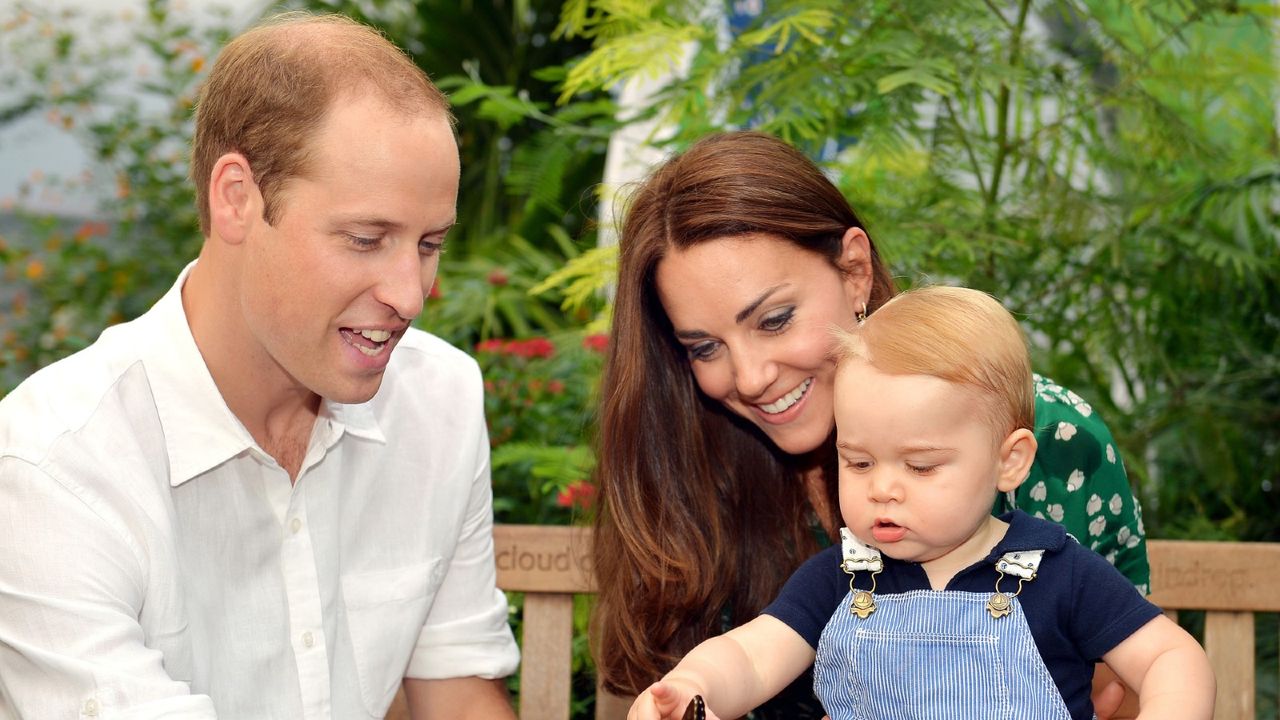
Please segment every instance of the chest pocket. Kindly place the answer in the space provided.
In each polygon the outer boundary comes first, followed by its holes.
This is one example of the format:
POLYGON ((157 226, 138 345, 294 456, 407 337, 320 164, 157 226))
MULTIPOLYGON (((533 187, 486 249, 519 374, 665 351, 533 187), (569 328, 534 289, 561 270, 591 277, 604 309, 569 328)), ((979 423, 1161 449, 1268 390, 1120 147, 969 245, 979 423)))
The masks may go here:
POLYGON ((342 592, 362 700, 371 716, 381 717, 389 706, 400 684, 434 597, 443 579, 445 569, 441 557, 406 568, 342 576, 342 592))
POLYGON ((869 717, 884 718, 936 717, 941 718, 1009 718, 1006 699, 1009 691, 1003 676, 1002 660, 996 637, 976 635, 913 635, 857 630, 852 651, 853 685, 861 689, 860 696, 869 717))

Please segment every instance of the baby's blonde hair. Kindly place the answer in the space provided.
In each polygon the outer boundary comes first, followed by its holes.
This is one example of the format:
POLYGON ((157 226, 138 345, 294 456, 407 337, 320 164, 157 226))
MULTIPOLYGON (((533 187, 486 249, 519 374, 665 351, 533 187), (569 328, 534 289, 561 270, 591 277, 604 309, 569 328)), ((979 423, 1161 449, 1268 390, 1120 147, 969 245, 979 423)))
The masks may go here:
POLYGON ((931 285, 898 294, 851 331, 837 330, 836 357, 839 368, 852 359, 861 359, 885 374, 922 374, 974 388, 988 407, 991 424, 1001 439, 1020 427, 1034 431, 1034 389, 1025 336, 1013 316, 993 297, 975 289, 931 285))

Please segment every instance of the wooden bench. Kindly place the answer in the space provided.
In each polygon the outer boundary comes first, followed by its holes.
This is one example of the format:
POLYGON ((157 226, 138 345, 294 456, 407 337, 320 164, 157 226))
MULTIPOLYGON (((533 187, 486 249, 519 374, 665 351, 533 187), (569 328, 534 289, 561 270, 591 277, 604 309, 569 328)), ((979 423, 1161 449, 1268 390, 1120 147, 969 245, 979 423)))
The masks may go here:
MULTIPOLYGON (((1252 720, 1255 716, 1255 612, 1280 612, 1280 543, 1241 543, 1153 540, 1147 542, 1152 571, 1152 601, 1174 616, 1180 610, 1206 610, 1203 642, 1216 674, 1218 686, 1215 716, 1218 720, 1252 720)), ((569 717, 573 595, 594 592, 589 565, 590 529, 577 527, 498 525, 494 534, 499 587, 525 593, 522 647, 520 720, 565 720, 569 717)), ((596 720, 614 720, 625 717, 629 701, 597 690, 596 720)), ((400 697, 387 720, 408 719, 400 697)), ((1136 698, 1132 692, 1120 717, 1136 715, 1136 698)))

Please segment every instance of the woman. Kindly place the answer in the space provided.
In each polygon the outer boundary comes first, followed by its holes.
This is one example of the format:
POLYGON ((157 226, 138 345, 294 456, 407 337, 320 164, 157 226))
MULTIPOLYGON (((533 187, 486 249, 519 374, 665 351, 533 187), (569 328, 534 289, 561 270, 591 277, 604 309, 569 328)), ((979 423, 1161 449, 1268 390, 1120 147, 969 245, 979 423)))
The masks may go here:
MULTIPOLYGON (((635 693, 663 674, 696 643, 753 618, 801 562, 833 537, 838 526, 831 390, 831 327, 852 325, 859 314, 873 312, 895 292, 891 276, 848 202, 814 164, 787 144, 761 133, 739 132, 711 136, 660 166, 633 196, 622 230, 613 331, 602 383, 597 475, 601 496, 594 545, 598 597, 592 635, 602 680, 614 692, 635 693)), ((1146 589, 1148 570, 1138 510, 1106 428, 1081 399, 1048 381, 1038 379, 1036 409, 1041 447, 1030 478, 1008 503, 1060 522, 1081 541, 1109 557, 1136 584, 1146 589)), ((818 717, 822 714, 803 679, 755 716, 818 717)))

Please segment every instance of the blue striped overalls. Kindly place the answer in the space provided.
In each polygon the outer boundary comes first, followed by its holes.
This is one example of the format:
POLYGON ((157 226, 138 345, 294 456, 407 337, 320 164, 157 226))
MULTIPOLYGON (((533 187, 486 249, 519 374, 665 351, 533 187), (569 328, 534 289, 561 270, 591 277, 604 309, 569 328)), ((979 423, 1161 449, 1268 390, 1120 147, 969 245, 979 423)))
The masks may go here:
MULTIPOLYGON (((819 642, 815 667, 815 692, 832 720, 945 719, 1071 719, 1066 705, 1038 651, 1016 596, 958 591, 921 590, 878 596, 851 589, 826 625, 819 642)), ((879 571, 883 565, 878 551, 860 543, 843 527, 844 569, 879 571)), ((1041 552, 1007 553, 997 564, 998 570, 1028 580, 1035 577, 1041 552)))

